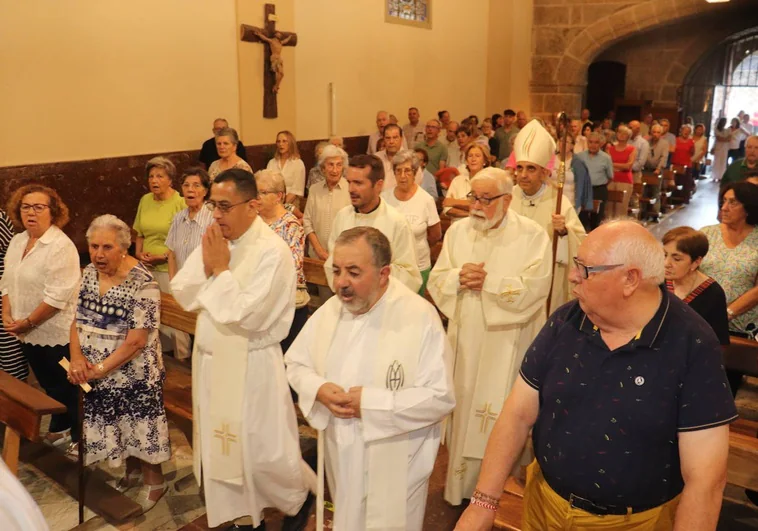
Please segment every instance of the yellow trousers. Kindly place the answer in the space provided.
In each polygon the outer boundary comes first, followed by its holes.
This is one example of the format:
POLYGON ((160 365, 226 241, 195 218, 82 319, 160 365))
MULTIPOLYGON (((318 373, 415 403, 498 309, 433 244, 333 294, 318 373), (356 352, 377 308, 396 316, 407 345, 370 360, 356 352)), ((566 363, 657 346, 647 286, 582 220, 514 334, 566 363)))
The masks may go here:
POLYGON ((545 479, 537 462, 533 461, 527 468, 527 482, 524 494, 524 510, 522 531, 588 531, 592 530, 635 531, 669 531, 673 529, 676 510, 679 502, 679 496, 660 506, 643 512, 624 515, 595 515, 580 509, 571 507, 570 503, 552 490, 545 479))

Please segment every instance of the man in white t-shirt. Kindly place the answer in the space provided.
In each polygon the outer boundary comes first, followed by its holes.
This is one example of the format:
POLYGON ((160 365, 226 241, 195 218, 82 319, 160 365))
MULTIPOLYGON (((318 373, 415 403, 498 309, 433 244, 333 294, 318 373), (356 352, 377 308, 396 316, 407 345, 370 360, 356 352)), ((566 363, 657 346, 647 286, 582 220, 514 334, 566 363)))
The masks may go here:
POLYGON ((441 240, 441 224, 434 199, 422 188, 417 183, 414 177, 420 168, 418 160, 411 150, 403 150, 394 158, 396 185, 393 189, 385 189, 382 193, 382 198, 388 204, 404 215, 410 226, 414 236, 418 269, 421 273, 422 283, 419 294, 423 295, 431 268, 431 261, 430 248, 441 240))

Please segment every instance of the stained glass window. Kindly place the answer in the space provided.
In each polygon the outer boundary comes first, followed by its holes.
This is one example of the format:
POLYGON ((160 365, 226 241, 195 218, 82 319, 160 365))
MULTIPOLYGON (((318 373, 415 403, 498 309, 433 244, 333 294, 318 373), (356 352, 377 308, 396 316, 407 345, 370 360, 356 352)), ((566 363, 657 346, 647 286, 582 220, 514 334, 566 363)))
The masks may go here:
POLYGON ((430 6, 431 0, 387 0, 385 21, 390 22, 429 28, 431 27, 430 6))

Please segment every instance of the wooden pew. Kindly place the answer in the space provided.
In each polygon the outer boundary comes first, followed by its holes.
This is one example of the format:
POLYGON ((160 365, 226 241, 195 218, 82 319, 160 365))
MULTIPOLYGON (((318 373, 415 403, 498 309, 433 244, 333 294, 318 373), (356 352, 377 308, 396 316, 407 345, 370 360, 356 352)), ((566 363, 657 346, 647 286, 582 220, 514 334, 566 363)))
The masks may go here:
POLYGON ((329 287, 324 269, 324 261, 313 259, 306 257, 303 262, 303 269, 306 280, 307 283, 322 286, 329 287))
POLYGON ((41 442, 40 429, 41 417, 48 414, 64 413, 67 409, 64 405, 26 383, 11 376, 4 371, 0 371, 0 422, 6 426, 2 453, 2 457, 12 474, 17 475, 19 458, 20 442, 21 438, 36 442, 41 442))
POLYGON ((730 336, 730 345, 724 348, 724 364, 729 369, 735 370, 754 377, 758 377, 758 342, 745 338, 730 336))

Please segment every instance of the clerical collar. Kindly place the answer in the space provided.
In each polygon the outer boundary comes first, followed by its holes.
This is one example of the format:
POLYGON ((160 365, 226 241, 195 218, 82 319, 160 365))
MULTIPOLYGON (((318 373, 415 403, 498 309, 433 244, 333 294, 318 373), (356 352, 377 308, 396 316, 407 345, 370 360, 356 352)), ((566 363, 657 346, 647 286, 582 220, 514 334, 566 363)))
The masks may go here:
POLYGON ((359 211, 360 210, 356 207, 354 207, 354 209, 355 213, 364 215, 368 215, 374 212, 378 209, 381 204, 381 197, 379 201, 377 204, 378 205, 368 212, 364 213, 359 211))
POLYGON ((539 190, 534 194, 530 196, 526 194, 522 191, 522 201, 525 206, 535 207, 537 204, 539 199, 546 189, 546 185, 547 184, 543 183, 539 190))

